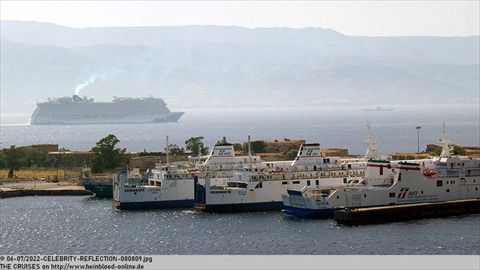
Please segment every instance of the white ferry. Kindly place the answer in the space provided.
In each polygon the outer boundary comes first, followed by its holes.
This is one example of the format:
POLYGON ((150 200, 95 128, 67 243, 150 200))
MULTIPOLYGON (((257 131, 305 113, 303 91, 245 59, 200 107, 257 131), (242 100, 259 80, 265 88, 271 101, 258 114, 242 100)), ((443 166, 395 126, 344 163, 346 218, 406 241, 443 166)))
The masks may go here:
POLYGON ((178 165, 170 165, 162 166, 159 164, 151 172, 152 176, 148 179, 148 183, 144 185, 132 184, 128 184, 127 179, 126 172, 118 173, 114 180, 113 193, 113 207, 121 209, 171 208, 180 207, 193 207, 194 193, 194 176, 200 176, 203 185, 205 177, 211 177, 216 180, 210 182, 215 185, 224 184, 227 179, 232 176, 234 171, 242 168, 247 164, 253 168, 261 165, 262 161, 259 156, 236 156, 232 144, 225 144, 223 145, 216 145, 203 164, 198 165, 195 167, 185 167, 178 165))
POLYGON ((365 158, 344 160, 339 157, 325 157, 320 149, 320 144, 304 144, 299 148, 297 156, 293 162, 265 162, 261 168, 247 168, 237 172, 223 186, 210 183, 216 179, 212 177, 206 177, 204 186, 197 180, 195 191, 195 209, 207 212, 226 212, 249 211, 280 210, 282 206, 282 200, 281 196, 288 189, 300 189, 305 186, 320 186, 327 187, 347 185, 361 180, 366 164, 365 158))
POLYGON ((359 185, 347 188, 329 189, 316 188, 312 189, 307 188, 301 191, 289 190, 287 194, 283 196, 283 211, 287 214, 299 217, 312 218, 332 217, 335 210, 341 209, 427 202, 450 201, 475 198, 480 198, 480 159, 475 159, 462 156, 451 156, 448 144, 452 142, 441 138, 442 150, 442 155, 427 160, 411 162, 399 162, 392 179, 390 168, 394 167, 389 162, 377 161, 369 161, 365 177, 359 185))

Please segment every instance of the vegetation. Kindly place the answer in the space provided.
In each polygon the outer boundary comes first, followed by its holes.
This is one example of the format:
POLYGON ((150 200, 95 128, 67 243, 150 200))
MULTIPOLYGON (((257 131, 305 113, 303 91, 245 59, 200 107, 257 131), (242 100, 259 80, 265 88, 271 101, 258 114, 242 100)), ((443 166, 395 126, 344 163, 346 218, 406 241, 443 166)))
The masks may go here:
POLYGON ((90 162, 90 166, 93 173, 97 173, 102 172, 106 170, 113 170, 118 167, 125 165, 125 153, 126 149, 115 148, 116 144, 120 142, 115 135, 111 134, 99 140, 96 144, 97 145, 90 150, 94 155, 90 162))
MULTIPOLYGON (((173 156, 181 155, 185 155, 185 149, 178 146, 179 145, 173 144, 169 144, 169 154, 173 156)), ((167 151, 167 149, 165 149, 165 154, 167 151)))
MULTIPOLYGON (((261 153, 263 152, 266 145, 264 141, 255 141, 251 142, 251 151, 254 153, 261 153)), ((248 145, 245 146, 248 148, 248 145)))
POLYGON ((216 145, 223 145, 230 144, 227 140, 225 136, 222 138, 222 139, 217 141, 216 145))
POLYGON ((193 156, 195 156, 200 155, 198 154, 204 155, 208 154, 208 147, 205 147, 204 143, 203 142, 204 137, 198 136, 200 137, 192 137, 189 139, 185 141, 186 149, 186 150, 191 152, 193 156))
POLYGON ((241 151, 245 153, 245 152, 249 152, 248 151, 248 148, 247 151, 245 151, 245 150, 241 144, 239 143, 233 143, 234 152, 235 151, 241 151))
POLYGON ((453 154, 456 155, 466 155, 466 151, 465 148, 458 145, 454 145, 453 148, 453 154))
POLYGON ((296 158, 298 151, 298 149, 293 149, 293 148, 289 150, 286 154, 286 156, 288 160, 292 160, 296 158))
POLYGON ((15 171, 18 171, 25 164, 25 160, 24 158, 25 154, 23 150, 23 149, 15 147, 15 145, 13 145, 8 149, 6 149, 3 151, 5 155, 5 165, 8 170, 8 177, 11 178, 15 176, 15 171))

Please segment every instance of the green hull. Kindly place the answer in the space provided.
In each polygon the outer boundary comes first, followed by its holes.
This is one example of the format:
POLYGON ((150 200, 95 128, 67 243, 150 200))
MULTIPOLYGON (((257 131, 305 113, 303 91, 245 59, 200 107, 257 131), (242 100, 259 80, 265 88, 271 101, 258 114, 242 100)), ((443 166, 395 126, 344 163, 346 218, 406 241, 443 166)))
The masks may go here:
POLYGON ((112 183, 94 183, 96 184, 88 183, 84 183, 84 188, 89 191, 95 194, 96 197, 103 198, 113 198, 113 187, 112 183))

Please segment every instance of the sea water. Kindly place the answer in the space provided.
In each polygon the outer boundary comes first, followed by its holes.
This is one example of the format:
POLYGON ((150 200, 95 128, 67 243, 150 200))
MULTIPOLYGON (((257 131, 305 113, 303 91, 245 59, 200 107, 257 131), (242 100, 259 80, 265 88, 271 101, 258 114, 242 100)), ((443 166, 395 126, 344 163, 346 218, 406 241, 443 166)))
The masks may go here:
POLYGON ((266 212, 223 214, 200 213, 190 209, 143 211, 113 211, 111 200, 94 199, 88 196, 66 197, 28 197, 0 199, 0 254, 211 254, 331 254, 439 254, 476 255, 480 254, 480 215, 472 215, 391 223, 378 225, 355 226, 351 227, 336 224, 333 220, 306 220, 289 217, 279 212, 266 212))
POLYGON ((480 146, 480 119, 479 104, 463 105, 395 106, 393 111, 365 111, 363 107, 316 107, 294 108, 197 109, 186 110, 185 115, 176 123, 114 124, 80 125, 44 125, 32 126, 25 124, 28 120, 28 115, 2 115, 2 124, 0 128, 0 149, 14 145, 26 145, 48 143, 58 144, 62 147, 72 150, 90 150, 99 139, 109 134, 115 134, 120 140, 119 147, 125 147, 129 151, 164 151, 167 134, 171 143, 184 147, 184 141, 193 136, 203 136, 206 146, 212 146, 225 135, 227 141, 243 143, 249 134, 253 140, 273 139, 303 139, 310 143, 320 143, 322 147, 331 147, 348 148, 351 154, 361 154, 366 150, 360 141, 368 136, 366 122, 370 123, 372 136, 379 140, 379 151, 383 153, 417 151, 417 126, 421 126, 420 135, 420 147, 423 151, 428 143, 437 143, 442 136, 442 126, 445 121, 447 129, 447 136, 460 145, 473 146, 480 146))

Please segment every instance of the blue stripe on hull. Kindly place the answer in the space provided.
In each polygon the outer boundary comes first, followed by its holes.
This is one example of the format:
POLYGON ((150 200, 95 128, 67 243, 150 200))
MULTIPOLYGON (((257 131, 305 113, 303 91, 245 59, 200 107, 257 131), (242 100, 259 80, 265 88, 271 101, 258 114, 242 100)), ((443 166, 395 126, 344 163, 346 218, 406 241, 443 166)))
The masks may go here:
POLYGON ((281 210, 284 203, 280 202, 273 202, 251 203, 225 204, 214 204, 216 205, 209 204, 195 203, 195 209, 204 212, 215 212, 219 213, 224 212, 239 212, 262 211, 268 211, 281 210))
POLYGON ((154 209, 177 208, 191 208, 194 206, 194 202, 192 198, 191 200, 179 200, 161 201, 139 202, 123 202, 113 201, 113 207, 119 209, 154 209))
POLYGON ((286 214, 302 218, 333 218, 334 213, 335 209, 329 208, 331 209, 312 209, 300 208, 288 206, 283 206, 283 207, 282 211, 286 214))

